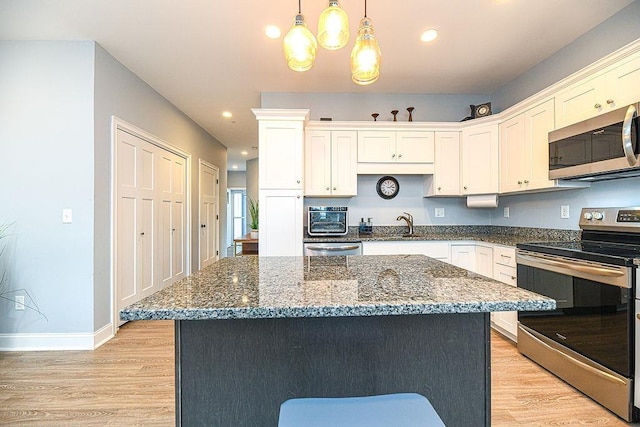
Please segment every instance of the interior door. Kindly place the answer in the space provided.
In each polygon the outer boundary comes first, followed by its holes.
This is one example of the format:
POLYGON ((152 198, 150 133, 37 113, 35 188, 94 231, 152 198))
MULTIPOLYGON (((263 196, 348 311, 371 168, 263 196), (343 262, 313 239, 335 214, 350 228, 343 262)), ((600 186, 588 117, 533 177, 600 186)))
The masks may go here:
POLYGON ((170 151, 139 136, 118 127, 115 133, 115 190, 114 297, 115 320, 119 310, 153 293, 185 276, 187 250, 186 225, 186 158, 170 151))
POLYGON ((199 167, 200 182, 199 189, 200 208, 199 219, 200 232, 199 233, 200 246, 199 264, 201 269, 206 267, 219 259, 218 238, 218 203, 219 171, 216 167, 201 160, 199 167))

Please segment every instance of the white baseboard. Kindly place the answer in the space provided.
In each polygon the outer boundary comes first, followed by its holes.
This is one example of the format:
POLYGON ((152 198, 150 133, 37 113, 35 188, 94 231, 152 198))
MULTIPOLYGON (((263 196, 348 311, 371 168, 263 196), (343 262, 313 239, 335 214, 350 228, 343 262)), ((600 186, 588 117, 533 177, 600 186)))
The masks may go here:
POLYGON ((93 350, 106 342, 113 337, 112 324, 108 324, 93 333, 30 333, 0 334, 0 351, 48 351, 71 350, 93 350))

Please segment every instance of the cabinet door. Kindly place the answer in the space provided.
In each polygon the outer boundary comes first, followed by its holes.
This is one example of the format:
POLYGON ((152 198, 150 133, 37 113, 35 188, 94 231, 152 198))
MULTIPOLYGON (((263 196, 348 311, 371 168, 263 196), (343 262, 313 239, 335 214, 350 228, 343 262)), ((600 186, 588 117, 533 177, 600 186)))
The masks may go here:
POLYGON ((582 81, 555 95, 555 104, 556 128, 561 128, 580 121, 597 115, 603 112, 603 103, 605 80, 603 76, 597 76, 583 82, 582 81))
POLYGON ((434 132, 396 132, 396 158, 399 163, 434 163, 434 132))
POLYGON ((462 245, 458 244, 452 244, 450 248, 451 253, 450 260, 452 264, 458 267, 463 268, 470 271, 475 271, 475 245, 471 244, 466 244, 462 245))
POLYGON ((274 121, 260 120, 259 125, 259 176, 260 188, 271 189, 302 189, 303 155, 304 136, 301 121, 274 121))
POLYGON ((260 189, 259 196, 260 205, 259 218, 260 227, 259 236, 259 256, 302 256, 303 242, 303 205, 302 192, 298 190, 266 190, 260 189))
POLYGON ((332 159, 331 140, 331 131, 319 130, 311 130, 305 132, 305 183, 305 196, 326 196, 331 195, 331 163, 332 159))
POLYGON ((353 196, 357 195, 357 157, 358 153, 357 146, 357 131, 332 131, 331 136, 331 192, 333 196, 353 196))
POLYGON ((358 162, 363 163, 395 163, 396 159, 396 142, 395 137, 396 133, 392 131, 358 131, 358 162))
POLYGON ((497 193, 499 185, 498 178, 498 124, 490 124, 485 126, 480 126, 464 129, 462 132, 462 193, 465 195, 497 193))
POLYGON ((528 150, 525 138, 525 118, 523 113, 500 124, 500 192, 509 192, 522 190, 527 176, 527 171, 525 167, 526 162, 525 158, 528 150))
POLYGON ((493 278, 493 251, 492 247, 487 246, 477 245, 475 249, 475 272, 479 274, 489 278, 493 278))
POLYGON ((629 104, 640 101, 640 55, 636 54, 634 58, 618 66, 607 72, 606 77, 607 96, 605 100, 607 111, 624 107, 629 104))
POLYGON ((524 182, 525 188, 531 190, 535 189, 550 188, 555 186, 554 180, 549 180, 549 146, 548 133, 554 129, 554 101, 550 100, 526 111, 524 117, 525 127, 525 144, 528 150, 526 156, 527 160, 526 167, 527 175, 524 182))
POLYGON ((461 194, 460 175, 460 164, 461 160, 460 153, 460 132, 435 132, 434 139, 434 150, 435 154, 434 163, 433 188, 430 195, 449 196, 456 196, 461 194))

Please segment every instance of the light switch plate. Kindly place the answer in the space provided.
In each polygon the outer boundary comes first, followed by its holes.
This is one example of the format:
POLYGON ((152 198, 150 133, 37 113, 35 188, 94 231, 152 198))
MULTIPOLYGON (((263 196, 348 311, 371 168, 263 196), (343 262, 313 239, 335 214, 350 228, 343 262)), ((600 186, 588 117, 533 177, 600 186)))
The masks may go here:
POLYGON ((503 216, 506 218, 508 218, 510 214, 510 212, 509 207, 504 207, 503 212, 503 216))
POLYGON ((435 208, 435 217, 437 218, 441 218, 445 217, 445 212, 444 208, 435 208))
POLYGON ((73 218, 72 217, 72 209, 66 208, 62 210, 62 222, 65 223, 72 223, 73 218))
POLYGON ((561 218, 563 219, 567 219, 570 217, 569 210, 569 206, 567 205, 562 205, 561 208, 561 218))

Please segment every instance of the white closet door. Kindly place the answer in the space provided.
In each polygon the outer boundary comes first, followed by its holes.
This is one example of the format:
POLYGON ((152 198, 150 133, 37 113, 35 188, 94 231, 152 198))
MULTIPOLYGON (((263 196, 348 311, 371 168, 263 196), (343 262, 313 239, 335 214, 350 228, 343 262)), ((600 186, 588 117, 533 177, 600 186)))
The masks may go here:
POLYGON ((117 155, 115 171, 116 175, 116 265, 115 278, 117 310, 136 302, 185 276, 186 270, 186 159, 118 128, 116 135, 116 145, 117 155))
POLYGON ((204 268, 216 261, 219 257, 217 232, 218 228, 217 217, 218 219, 218 169, 202 162, 201 160, 199 167, 200 181, 199 191, 200 207, 200 269, 204 268))

